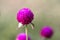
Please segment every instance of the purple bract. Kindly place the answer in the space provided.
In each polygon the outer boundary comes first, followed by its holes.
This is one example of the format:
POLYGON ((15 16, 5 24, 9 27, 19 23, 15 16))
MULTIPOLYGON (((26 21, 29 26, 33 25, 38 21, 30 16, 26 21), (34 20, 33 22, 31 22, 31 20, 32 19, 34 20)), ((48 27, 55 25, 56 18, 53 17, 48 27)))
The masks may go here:
POLYGON ((28 8, 23 8, 19 10, 17 14, 17 18, 18 22, 22 23, 23 25, 31 23, 34 18, 34 15, 32 11, 28 8))
MULTIPOLYGON (((17 35, 16 40, 26 40, 26 34, 25 33, 21 33, 17 35)), ((30 36, 28 36, 28 40, 31 40, 30 36)))
POLYGON ((40 31, 41 36, 42 36, 46 38, 51 38, 53 34, 53 29, 49 26, 44 26, 40 31))

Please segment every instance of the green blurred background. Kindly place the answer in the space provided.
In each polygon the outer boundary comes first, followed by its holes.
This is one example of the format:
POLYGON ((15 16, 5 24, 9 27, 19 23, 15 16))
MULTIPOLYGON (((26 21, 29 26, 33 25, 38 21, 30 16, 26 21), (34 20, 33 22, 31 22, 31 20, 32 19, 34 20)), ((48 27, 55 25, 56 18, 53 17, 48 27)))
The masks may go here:
POLYGON ((31 37, 32 40, 41 40, 41 37, 39 35, 39 30, 40 30, 42 26, 48 25, 53 27, 54 31, 54 34, 52 38, 50 39, 53 40, 60 40, 60 0, 0 0, 0 40, 15 40, 16 39, 16 35, 19 33, 24 32, 24 28, 19 29, 21 30, 16 30, 18 23, 16 19, 16 15, 18 10, 24 7, 26 7, 30 8, 33 12, 35 16, 34 17, 33 23, 35 24, 35 28, 36 29, 32 30, 29 23, 28 28, 28 30, 29 28, 28 33, 31 37))

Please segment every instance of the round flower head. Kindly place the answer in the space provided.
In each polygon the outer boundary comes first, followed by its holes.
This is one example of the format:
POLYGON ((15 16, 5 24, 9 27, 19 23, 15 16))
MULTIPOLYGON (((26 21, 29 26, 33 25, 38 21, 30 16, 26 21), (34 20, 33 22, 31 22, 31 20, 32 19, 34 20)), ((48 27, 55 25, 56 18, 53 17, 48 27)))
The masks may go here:
POLYGON ((17 26, 21 27, 21 25, 26 25, 30 23, 31 23, 34 18, 34 15, 32 11, 28 8, 23 8, 19 10, 17 14, 17 20, 19 23, 19 25, 17 26))
POLYGON ((34 16, 32 12, 29 8, 22 8, 22 9, 18 11, 17 15, 17 19, 19 23, 20 22, 25 25, 26 24, 28 24, 32 22, 34 16))
POLYGON ((40 32, 41 36, 45 37, 46 38, 51 38, 53 34, 53 29, 49 26, 44 26, 41 30, 40 32))
MULTIPOLYGON (((26 40, 26 34, 25 33, 21 33, 17 35, 16 40, 26 40)), ((28 40, 31 40, 30 36, 28 36, 28 40)))

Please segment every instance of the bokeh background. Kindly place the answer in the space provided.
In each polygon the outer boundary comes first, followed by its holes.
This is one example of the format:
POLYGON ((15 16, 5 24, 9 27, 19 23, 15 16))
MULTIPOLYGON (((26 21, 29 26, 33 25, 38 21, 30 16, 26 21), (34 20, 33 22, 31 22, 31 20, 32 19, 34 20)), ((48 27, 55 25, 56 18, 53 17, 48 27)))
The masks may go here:
POLYGON ((16 39, 16 35, 19 33, 24 32, 24 27, 18 30, 16 30, 18 23, 16 19, 16 15, 18 10, 24 7, 26 7, 30 8, 33 12, 35 16, 34 17, 33 23, 35 24, 35 28, 36 29, 32 30, 29 23, 28 28, 28 30, 29 28, 28 33, 31 37, 32 40, 41 40, 41 36, 39 36, 39 30, 40 30, 42 26, 48 25, 52 27, 54 30, 54 34, 52 38, 50 39, 53 40, 60 40, 60 0, 0 0, 0 40, 15 40, 16 39))

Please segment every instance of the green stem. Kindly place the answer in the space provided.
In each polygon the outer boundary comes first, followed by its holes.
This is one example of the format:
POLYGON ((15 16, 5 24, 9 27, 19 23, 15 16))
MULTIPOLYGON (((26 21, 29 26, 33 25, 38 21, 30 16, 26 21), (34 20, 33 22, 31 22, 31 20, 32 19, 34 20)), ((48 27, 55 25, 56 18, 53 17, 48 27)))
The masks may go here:
POLYGON ((27 40, 28 40, 28 30, 27 32, 28 28, 26 27, 25 27, 26 39, 27 40))

